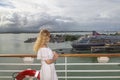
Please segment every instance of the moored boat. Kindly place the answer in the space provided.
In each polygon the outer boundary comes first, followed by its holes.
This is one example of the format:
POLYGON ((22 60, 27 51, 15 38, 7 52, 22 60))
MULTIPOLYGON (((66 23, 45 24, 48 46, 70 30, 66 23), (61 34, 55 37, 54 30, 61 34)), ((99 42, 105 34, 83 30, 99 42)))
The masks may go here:
POLYGON ((78 40, 74 41, 73 41, 72 45, 73 49, 78 50, 84 50, 91 49, 91 47, 98 46, 105 46, 107 44, 115 44, 119 42, 120 42, 120 35, 106 35, 94 34, 96 35, 88 36, 84 36, 79 38, 78 40))

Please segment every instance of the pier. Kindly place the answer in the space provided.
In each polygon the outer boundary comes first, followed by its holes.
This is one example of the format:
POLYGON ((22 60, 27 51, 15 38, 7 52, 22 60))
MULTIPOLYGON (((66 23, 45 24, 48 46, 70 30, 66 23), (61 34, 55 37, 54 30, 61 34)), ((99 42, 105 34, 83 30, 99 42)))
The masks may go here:
POLYGON ((93 46, 91 47, 91 51, 92 53, 97 52, 120 52, 120 43, 118 44, 119 43, 115 44, 105 44, 105 46, 93 46))

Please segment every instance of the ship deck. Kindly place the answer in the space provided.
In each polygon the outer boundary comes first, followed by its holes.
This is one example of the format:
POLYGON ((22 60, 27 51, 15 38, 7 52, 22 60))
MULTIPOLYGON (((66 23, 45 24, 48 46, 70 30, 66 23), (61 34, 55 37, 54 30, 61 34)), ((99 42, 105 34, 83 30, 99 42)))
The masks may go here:
MULTIPOLYGON (((101 53, 94 54, 92 53, 87 54, 85 53, 79 53, 81 54, 75 53, 71 54, 67 53, 63 54, 60 54, 60 57, 55 64, 57 73, 58 75, 59 80, 94 80, 109 80, 119 80, 120 78, 120 63, 119 56, 120 58, 120 53, 101 53), (103 62, 99 63, 98 58, 100 58, 101 57, 105 58, 102 60, 103 62), (107 62, 105 62, 104 61, 109 58, 109 61, 107 62)), ((16 72, 19 72, 26 69, 32 69, 39 70, 40 68, 40 61, 36 60, 36 54, 0 54, 0 80, 8 80, 13 79, 12 74, 16 72), (25 58, 29 58, 30 59, 29 61, 25 61, 25 58)), ((27 77, 26 80, 28 80, 30 78, 30 80, 34 79, 33 77, 27 77)))

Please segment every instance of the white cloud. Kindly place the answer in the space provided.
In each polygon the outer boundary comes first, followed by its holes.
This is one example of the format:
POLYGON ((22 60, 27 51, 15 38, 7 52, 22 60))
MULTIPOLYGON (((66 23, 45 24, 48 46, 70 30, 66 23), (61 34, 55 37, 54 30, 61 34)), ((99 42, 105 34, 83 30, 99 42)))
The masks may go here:
POLYGON ((120 10, 120 1, 118 0, 1 0, 0 5, 0 25, 1 31, 3 29, 6 31, 13 30, 18 31, 16 30, 31 31, 36 31, 43 27, 49 28, 53 30, 90 30, 94 29, 98 30, 101 25, 101 30, 105 28, 110 30, 111 28, 117 30, 115 29, 119 30, 120 29, 118 25, 120 25, 120 16, 119 18, 120 10), (74 25, 74 29, 73 27, 74 25), (5 30, 6 29, 8 30, 5 30))

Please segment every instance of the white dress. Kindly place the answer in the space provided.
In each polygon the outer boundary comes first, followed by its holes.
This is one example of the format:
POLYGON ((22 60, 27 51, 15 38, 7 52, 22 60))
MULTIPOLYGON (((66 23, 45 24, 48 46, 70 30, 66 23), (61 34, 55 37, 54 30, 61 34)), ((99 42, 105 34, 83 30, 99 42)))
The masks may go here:
POLYGON ((52 59, 54 55, 53 54, 52 50, 49 48, 40 48, 37 54, 37 59, 41 59, 41 65, 40 76, 40 80, 58 80, 55 68, 54 63, 50 64, 48 64, 44 61, 48 59, 52 59))

